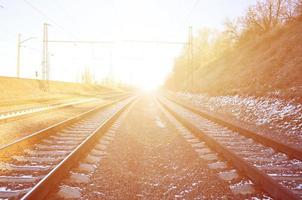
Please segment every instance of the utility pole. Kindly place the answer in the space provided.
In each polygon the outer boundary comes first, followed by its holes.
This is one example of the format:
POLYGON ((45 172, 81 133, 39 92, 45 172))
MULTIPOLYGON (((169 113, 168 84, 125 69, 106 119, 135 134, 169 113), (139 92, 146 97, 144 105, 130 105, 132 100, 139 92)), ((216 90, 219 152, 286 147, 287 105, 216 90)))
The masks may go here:
POLYGON ((21 39, 21 34, 18 34, 17 49, 17 77, 20 78, 20 53, 21 43, 20 45, 21 39))
POLYGON ((42 58, 42 80, 48 81, 49 79, 49 66, 48 61, 49 57, 48 52, 48 24, 46 23, 44 23, 43 30, 43 41, 42 58))
POLYGON ((109 72, 110 84, 113 85, 114 83, 113 69, 112 56, 112 51, 110 54, 110 61, 109 72))
POLYGON ((17 59, 16 63, 17 63, 16 75, 19 79, 20 77, 20 64, 21 50, 22 44, 27 41, 33 39, 35 39, 35 37, 30 37, 26 39, 22 40, 21 39, 21 34, 18 34, 17 49, 17 59))
POLYGON ((129 84, 131 88, 133 85, 133 70, 131 65, 130 73, 130 77, 129 84))
POLYGON ((188 58, 187 75, 187 90, 191 89, 192 91, 194 84, 194 78, 193 55, 193 39, 192 26, 189 27, 188 38, 188 58))
POLYGON ((193 92, 194 88, 194 75, 195 71, 193 70, 195 70, 194 63, 194 55, 193 48, 194 50, 193 45, 193 30, 191 25, 190 30, 190 47, 191 61, 190 66, 191 64, 191 88, 193 92))

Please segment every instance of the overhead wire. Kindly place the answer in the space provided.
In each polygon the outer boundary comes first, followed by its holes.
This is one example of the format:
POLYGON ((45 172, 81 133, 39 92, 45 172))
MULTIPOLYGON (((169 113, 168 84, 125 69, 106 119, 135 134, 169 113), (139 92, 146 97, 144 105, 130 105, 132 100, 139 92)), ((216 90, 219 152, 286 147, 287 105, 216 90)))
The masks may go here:
POLYGON ((201 0, 195 0, 195 1, 192 8, 191 9, 188 14, 185 21, 187 22, 185 23, 189 23, 190 21, 188 20, 190 20, 195 9, 198 5, 200 1, 201 0))
POLYGON ((26 4, 42 16, 44 17, 52 23, 52 24, 49 25, 54 25, 61 29, 63 32, 67 32, 68 33, 74 37, 75 37, 74 33, 71 32, 66 30, 63 26, 58 23, 52 18, 48 15, 42 10, 33 4, 28 0, 23 0, 26 4))
POLYGON ((27 0, 23 0, 26 4, 41 15, 50 21, 55 25, 65 31, 64 27, 59 24, 54 20, 51 18, 45 13, 40 9, 32 4, 32 3, 27 0))
MULTIPOLYGON (((67 18, 69 18, 73 25, 74 24, 78 24, 76 20, 75 21, 75 17, 71 14, 69 9, 65 9, 67 8, 65 7, 57 0, 55 1, 56 3, 54 5, 56 4, 56 8, 57 6, 67 18)), ((72 33, 75 37, 76 39, 79 34, 77 33, 76 33, 72 33)))

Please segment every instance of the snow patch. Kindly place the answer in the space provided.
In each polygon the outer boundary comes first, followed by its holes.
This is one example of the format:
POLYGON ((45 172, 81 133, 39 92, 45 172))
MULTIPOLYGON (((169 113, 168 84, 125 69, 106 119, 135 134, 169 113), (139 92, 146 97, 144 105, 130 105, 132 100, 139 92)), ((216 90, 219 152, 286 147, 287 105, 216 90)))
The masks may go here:
POLYGON ((286 100, 268 97, 244 96, 234 95, 236 96, 210 96, 203 94, 198 94, 182 93, 171 93, 170 94, 186 101, 190 102, 198 108, 224 113, 231 115, 235 118, 246 122, 250 124, 254 124, 261 127, 262 126, 268 128, 274 132, 279 133, 281 137, 285 135, 289 137, 288 141, 297 145, 301 145, 302 141, 302 105, 292 101, 286 101, 286 100))
POLYGON ((61 185, 59 191, 57 195, 61 198, 72 199, 77 199, 81 198, 81 189, 77 187, 72 187, 65 185, 62 186, 61 185))
POLYGON ((167 127, 165 125, 158 116, 157 116, 155 120, 155 124, 156 123, 158 127, 163 128, 167 127))

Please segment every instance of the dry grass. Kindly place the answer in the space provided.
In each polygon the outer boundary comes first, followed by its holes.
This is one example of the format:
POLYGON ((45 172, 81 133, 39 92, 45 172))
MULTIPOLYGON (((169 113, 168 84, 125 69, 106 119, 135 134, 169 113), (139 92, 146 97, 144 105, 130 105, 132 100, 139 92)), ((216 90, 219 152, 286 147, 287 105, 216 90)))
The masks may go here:
POLYGON ((195 79, 195 91, 200 92, 206 92, 213 95, 230 94, 238 94, 267 95, 277 95, 285 98, 302 97, 302 81, 301 77, 302 73, 302 25, 301 21, 296 21, 283 27, 280 27, 271 32, 244 45, 230 53, 210 63, 197 71, 195 79))
POLYGON ((0 106, 9 106, 18 104, 37 103, 43 102, 51 100, 55 100, 71 98, 89 96, 111 91, 111 89, 106 88, 96 85, 88 85, 76 83, 60 82, 54 81, 50 81, 48 89, 46 91, 45 82, 39 80, 29 79, 24 79, 5 77, 0 77, 0 92, 1 90, 0 99, 0 106))

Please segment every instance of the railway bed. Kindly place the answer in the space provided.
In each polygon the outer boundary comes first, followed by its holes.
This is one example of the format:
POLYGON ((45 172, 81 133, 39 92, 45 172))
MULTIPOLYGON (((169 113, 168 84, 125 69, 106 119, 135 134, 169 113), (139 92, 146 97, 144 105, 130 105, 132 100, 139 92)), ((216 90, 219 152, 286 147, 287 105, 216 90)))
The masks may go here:
MULTIPOLYGON (((0 192, 0 198, 20 198, 24 195, 29 194, 33 188, 49 178, 54 171, 60 170, 60 166, 65 166, 69 162, 73 162, 73 158, 79 156, 78 149, 87 142, 88 142, 90 138, 99 133, 101 128, 106 128, 107 124, 111 123, 110 119, 112 119, 122 111, 133 99, 131 98, 123 98, 123 100, 119 99, 99 106, 75 117, 33 134, 7 145, 0 149, 1 162, 0 167, 0 185, 2 189, 0 192)), ((25 196, 24 198, 29 198, 25 196)))
MULTIPOLYGON (((127 98, 116 100, 61 123, 19 140, 0 149, 0 155, 2 159, 0 166, 0 198, 42 199, 47 198, 54 199, 58 197, 63 198, 69 195, 73 198, 80 198, 79 190, 74 190, 73 185, 90 183, 87 173, 91 173, 97 168, 100 161, 106 154, 106 145, 113 141, 118 128, 125 119, 126 113, 135 103, 135 97, 127 98), (66 184, 61 186, 62 181, 66 184)), ((257 133, 250 133, 218 120, 207 117, 197 111, 170 98, 160 95, 153 98, 154 105, 159 107, 168 120, 197 154, 202 161, 223 181, 229 184, 229 188, 236 199, 242 199, 247 197, 253 199, 302 199, 302 162, 299 153, 277 141, 262 140, 257 137, 257 133)), ((156 116, 156 123, 159 128, 166 128, 162 122, 158 122, 156 116)))
POLYGON ((256 140, 244 133, 241 133, 240 130, 234 131, 233 127, 229 127, 210 120, 201 115, 196 112, 194 113, 183 105, 176 102, 165 97, 159 97, 158 99, 161 104, 166 109, 197 137, 203 141, 212 149, 231 163, 239 171, 247 175, 252 181, 256 185, 261 188, 271 196, 276 199, 302 199, 302 161, 298 158, 302 155, 291 152, 287 155, 283 148, 278 148, 278 145, 269 145, 266 141, 256 140))
MULTIPOLYGON (((129 132, 136 131, 141 132, 140 125, 134 124, 132 129, 125 125, 130 122, 127 118, 120 130, 119 128, 124 120, 125 116, 121 116, 114 124, 87 154, 86 158, 81 160, 78 164, 74 164, 72 168, 59 183, 50 193, 46 199, 57 199, 72 198, 76 199, 83 198, 93 199, 106 198, 118 199, 122 197, 125 189, 130 188, 130 194, 125 194, 124 198, 128 198, 133 199, 142 197, 147 199, 152 198, 157 198, 172 199, 172 197, 190 199, 188 196, 182 196, 190 190, 180 190, 182 185, 186 187, 191 185, 195 187, 202 179, 197 178, 198 182, 191 182, 190 173, 190 169, 194 173, 198 173, 199 169, 193 168, 191 164, 184 164, 183 168, 179 168, 175 159, 166 162, 179 170, 181 175, 181 170, 188 170, 181 179, 181 184, 178 179, 172 178, 179 173, 172 174, 168 173, 164 174, 160 178, 156 176, 150 178, 151 172, 146 168, 143 173, 148 177, 140 177, 139 169, 133 169, 133 162, 138 162, 138 165, 149 165, 149 159, 154 158, 154 155, 150 157, 143 153, 144 157, 136 156, 129 164, 125 159, 119 160, 123 155, 123 150, 119 146, 128 146, 122 143, 127 140, 126 144, 130 145, 126 136, 121 136, 129 132), (122 172, 125 177, 132 177, 142 178, 143 181, 137 181, 141 184, 138 191, 132 189, 137 183, 135 178, 127 186, 122 184, 112 185, 110 182, 105 184, 111 192, 106 191, 106 188, 96 186, 102 185, 113 177, 105 177, 100 176, 100 171, 106 171, 102 173, 116 171, 115 166, 118 162, 121 166, 117 168, 126 168, 130 163, 130 175, 127 170, 122 172), (169 188, 169 183, 165 177, 169 175, 172 181, 171 183, 173 187, 169 188), (168 193, 177 188, 180 193, 173 195, 168 193), (163 189, 163 193, 157 193, 160 191, 157 187, 163 189), (108 147, 113 140, 119 140, 113 142, 112 146, 108 147), (151 183, 150 189, 148 185, 148 179, 151 183), (113 188, 123 187, 117 190, 113 188), (115 155, 111 154, 114 152, 118 153, 115 155), (160 185, 163 180, 164 185, 160 185), (154 193, 150 192, 154 188, 154 193), (138 172, 133 174, 134 170, 138 172), (107 167, 103 168, 105 164, 107 167), (186 165, 190 166, 188 169, 186 165), (116 193, 118 194, 111 196, 116 193)), ((220 192, 222 199, 230 198, 235 199, 264 199, 268 200, 272 198, 260 188, 256 187, 249 178, 239 172, 231 165, 209 148, 205 142, 202 142, 183 126, 169 113, 158 103, 154 105, 160 108, 159 112, 164 114, 168 119, 159 122, 158 116, 154 116, 159 129, 167 129, 159 133, 155 135, 165 135, 168 131, 172 142, 177 136, 182 143, 189 143, 181 147, 193 153, 197 162, 202 162, 203 164, 198 166, 208 166, 206 171, 211 173, 212 179, 209 183, 219 183, 220 187, 216 188, 218 194, 220 192), (214 181, 213 176, 220 180, 214 181), (176 134, 172 127, 176 128, 176 134), (197 156, 192 152, 196 152, 197 156), (221 194, 224 190, 225 194, 221 194)), ((203 186, 196 195, 202 197, 207 191, 203 186)), ((142 142, 149 137, 150 132, 146 131, 146 136, 141 140, 137 137, 134 141, 142 142)), ((135 147, 132 147, 134 151, 150 152, 147 146, 146 150, 135 147)), ((161 167, 166 172, 167 166, 160 162, 161 167)), ((154 143, 152 148, 156 149, 157 143, 154 143)), ((126 151, 127 156, 132 157, 130 152, 130 156, 126 151)), ((161 174, 161 169, 156 172, 161 174)), ((114 178, 113 181, 120 182, 114 178)), ((141 123, 146 122, 142 119, 141 123)), ((151 171, 155 170, 152 166, 151 171)), ((129 133, 132 138, 133 134, 129 133)), ((150 126, 146 124, 146 128, 150 126)), ((162 144, 169 146, 169 144, 162 144)), ((122 175, 117 174, 118 177, 122 175)))
POLYGON ((32 115, 37 114, 44 112, 46 112, 57 109, 60 109, 73 106, 91 102, 98 101, 100 97, 101 98, 107 100, 111 100, 115 98, 120 98, 128 96, 130 96, 126 94, 107 94, 105 95, 101 95, 96 98, 88 98, 88 99, 72 101, 60 103, 49 103, 45 105, 35 105, 37 106, 32 105, 26 108, 10 110, 8 111, 0 112, 0 123, 5 123, 11 121, 18 120, 32 115))

